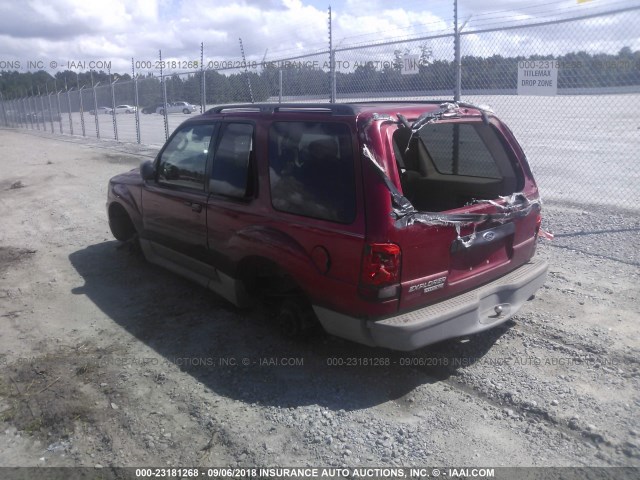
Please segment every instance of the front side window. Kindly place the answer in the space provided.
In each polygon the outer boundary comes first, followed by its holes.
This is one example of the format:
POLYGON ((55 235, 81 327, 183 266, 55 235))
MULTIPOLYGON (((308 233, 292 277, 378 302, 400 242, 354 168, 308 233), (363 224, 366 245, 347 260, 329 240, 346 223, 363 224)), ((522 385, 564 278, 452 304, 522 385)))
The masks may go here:
POLYGON ((346 124, 323 122, 276 122, 270 127, 269 138, 269 157, 271 196, 272 204, 276 210, 321 219, 342 223, 350 223, 354 220, 356 208, 355 195, 355 181, 352 136, 349 128, 346 124))
POLYGON ((211 193, 240 198, 246 198, 252 196, 251 167, 250 163, 253 155, 253 125, 246 123, 227 123, 222 125, 218 145, 215 152, 212 174, 209 184, 211 193))
POLYGON ((204 190, 205 180, 205 171, 206 163, 214 128, 213 124, 206 125, 191 125, 183 128, 174 135, 163 151, 158 166, 158 183, 200 190, 204 190))

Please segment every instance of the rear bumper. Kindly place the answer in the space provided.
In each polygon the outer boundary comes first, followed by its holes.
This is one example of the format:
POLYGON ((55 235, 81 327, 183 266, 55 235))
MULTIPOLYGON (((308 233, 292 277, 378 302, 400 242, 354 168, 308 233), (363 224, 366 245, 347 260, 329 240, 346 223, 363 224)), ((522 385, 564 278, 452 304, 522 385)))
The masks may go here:
POLYGON ((314 309, 325 330, 331 334, 371 346, 376 346, 405 351, 412 350, 447 339, 474 334, 491 328, 504 322, 513 316, 520 308, 545 282, 548 264, 543 261, 531 261, 506 275, 478 288, 441 302, 417 310, 378 320, 365 320, 352 317, 314 305, 314 309))

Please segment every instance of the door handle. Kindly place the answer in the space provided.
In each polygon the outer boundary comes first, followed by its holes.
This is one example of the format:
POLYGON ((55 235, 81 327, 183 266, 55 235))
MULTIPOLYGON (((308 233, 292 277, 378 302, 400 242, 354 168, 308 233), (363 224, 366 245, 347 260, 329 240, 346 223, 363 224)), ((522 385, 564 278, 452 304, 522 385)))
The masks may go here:
POLYGON ((202 205, 188 201, 184 201, 183 204, 186 206, 190 206, 192 210, 193 211, 198 213, 202 211, 202 205))

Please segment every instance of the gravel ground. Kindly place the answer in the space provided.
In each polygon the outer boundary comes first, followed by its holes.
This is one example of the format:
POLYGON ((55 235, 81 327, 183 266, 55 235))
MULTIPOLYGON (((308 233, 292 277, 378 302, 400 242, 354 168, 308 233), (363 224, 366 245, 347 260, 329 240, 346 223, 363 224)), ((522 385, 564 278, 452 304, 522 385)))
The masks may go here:
POLYGON ((407 354, 361 346, 328 336, 297 343, 281 339, 261 310, 241 311, 187 281, 148 263, 111 239, 104 213, 107 179, 155 154, 152 148, 5 129, 0 131, 4 167, 0 175, 1 227, 0 231, 0 463, 5 466, 339 466, 640 466, 639 268, 640 258, 634 241, 640 228, 639 212, 553 203, 545 205, 543 226, 557 235, 553 242, 539 242, 538 255, 551 263, 546 286, 509 323, 473 338, 446 342, 407 354))

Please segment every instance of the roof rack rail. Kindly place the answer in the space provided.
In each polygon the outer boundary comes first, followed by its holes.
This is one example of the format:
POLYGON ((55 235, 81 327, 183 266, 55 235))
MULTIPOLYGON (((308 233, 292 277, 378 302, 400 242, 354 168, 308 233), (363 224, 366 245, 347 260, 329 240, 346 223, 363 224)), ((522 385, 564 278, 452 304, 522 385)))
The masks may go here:
POLYGON ((348 104, 314 103, 257 103, 253 104, 229 104, 216 106, 206 111, 207 113, 246 112, 270 113, 281 112, 297 112, 302 111, 316 113, 326 113, 336 115, 351 115, 355 113, 353 106, 348 104))
POLYGON ((439 104, 454 101, 450 99, 440 99, 418 100, 405 99, 391 100, 365 100, 350 102, 346 102, 345 105, 365 104, 369 104, 373 103, 380 104, 404 104, 402 103, 411 104, 439 104))

